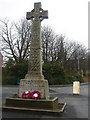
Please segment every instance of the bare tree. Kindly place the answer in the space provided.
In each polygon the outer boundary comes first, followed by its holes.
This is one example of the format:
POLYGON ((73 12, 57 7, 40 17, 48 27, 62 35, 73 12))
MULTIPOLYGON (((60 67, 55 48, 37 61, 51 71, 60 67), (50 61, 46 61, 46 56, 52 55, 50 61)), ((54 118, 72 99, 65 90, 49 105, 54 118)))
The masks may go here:
POLYGON ((46 26, 42 27, 42 44, 43 52, 42 50, 43 54, 43 58, 44 62, 51 61, 55 60, 54 59, 54 52, 55 40, 57 36, 56 34, 55 36, 55 34, 51 28, 49 27, 44 27, 46 26))
POLYGON ((57 37, 55 44, 55 50, 56 56, 56 60, 62 63, 63 61, 64 63, 65 55, 65 44, 64 46, 65 42, 65 36, 61 35, 57 37))
POLYGON ((2 50, 5 55, 5 57, 10 58, 10 57, 14 58, 14 59, 16 63, 20 62, 24 59, 28 57, 28 50, 29 50, 28 48, 30 44, 31 27, 31 22, 30 24, 27 20, 23 19, 18 23, 17 24, 15 23, 9 23, 11 22, 7 20, 5 21, 1 21, 1 22, 3 25, 1 29, 0 36, 2 43, 2 47, 1 45, 2 50))
POLYGON ((75 42, 70 42, 68 43, 66 42, 65 48, 67 52, 67 58, 66 56, 67 60, 66 65, 67 65, 67 69, 69 70, 80 71, 82 68, 83 70, 83 64, 86 54, 86 48, 82 45, 75 42))
MULTIPOLYGON (((42 47, 42 56, 45 63, 48 62, 53 61, 51 62, 55 61, 59 63, 61 68, 61 66, 66 70, 81 71, 79 70, 84 69, 85 71, 85 62, 87 58, 86 57, 86 48, 83 46, 75 42, 67 42, 66 38, 65 36, 61 34, 62 35, 57 35, 49 26, 45 27, 46 26, 42 27, 42 47)), ((1 46, 2 50, 5 55, 6 58, 12 58, 14 59, 16 63, 21 62, 25 59, 27 59, 29 55, 29 49, 31 38, 30 40, 31 32, 31 23, 24 19, 23 19, 16 23, 9 23, 11 22, 7 20, 1 21, 2 25, 0 29, 0 38, 2 42, 1 46)))

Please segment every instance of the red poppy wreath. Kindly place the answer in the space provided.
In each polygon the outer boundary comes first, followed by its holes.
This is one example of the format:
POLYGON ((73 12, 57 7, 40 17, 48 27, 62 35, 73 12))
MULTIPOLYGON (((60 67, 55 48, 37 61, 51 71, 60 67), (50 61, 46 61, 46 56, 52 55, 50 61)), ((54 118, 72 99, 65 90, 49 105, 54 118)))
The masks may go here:
POLYGON ((35 90, 35 92, 34 90, 31 94, 31 98, 34 99, 40 99, 41 97, 41 96, 40 92, 35 90))
POLYGON ((24 91, 22 94, 22 98, 27 99, 28 99, 32 96, 31 95, 30 91, 24 91))

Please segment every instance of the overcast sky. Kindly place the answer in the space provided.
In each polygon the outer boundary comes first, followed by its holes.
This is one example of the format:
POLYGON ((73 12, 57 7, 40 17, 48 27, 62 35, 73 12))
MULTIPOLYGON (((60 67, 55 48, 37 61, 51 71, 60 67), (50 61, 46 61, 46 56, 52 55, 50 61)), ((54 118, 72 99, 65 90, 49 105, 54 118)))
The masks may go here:
POLYGON ((34 7, 34 2, 40 2, 42 3, 42 7, 44 10, 48 10, 49 18, 43 21, 42 24, 43 25, 48 25, 52 27, 55 32, 59 34, 63 34, 71 41, 77 41, 82 44, 88 47, 88 0, 0 0, 0 19, 3 19, 7 17, 11 20, 14 21, 16 21, 22 18, 22 17, 26 17, 26 12, 27 12, 31 11, 34 7))

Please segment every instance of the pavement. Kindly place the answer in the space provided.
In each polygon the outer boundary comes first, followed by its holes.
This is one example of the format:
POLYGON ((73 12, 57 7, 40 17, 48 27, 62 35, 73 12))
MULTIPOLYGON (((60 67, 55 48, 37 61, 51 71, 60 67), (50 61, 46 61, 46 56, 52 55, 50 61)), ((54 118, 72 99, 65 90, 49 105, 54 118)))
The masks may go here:
MULTIPOLYGON (((63 102, 67 103, 66 109, 65 110, 62 116, 46 115, 34 113, 31 113, 19 111, 20 112, 16 111, 7 111, 3 110, 1 115, 1 112, 0 113, 0 117, 2 114, 2 118, 39 118, 40 120, 44 120, 42 119, 47 118, 49 120, 50 118, 54 119, 59 118, 88 118, 88 106, 89 108, 88 100, 90 96, 89 97, 88 91, 88 87, 90 87, 90 83, 86 83, 88 84, 82 84, 81 86, 81 90, 80 95, 73 95, 72 90, 72 85, 66 86, 60 87, 62 86, 54 86, 56 87, 50 86, 49 93, 50 91, 50 96, 57 96, 59 98, 59 102, 63 102)), ((5 98, 9 96, 13 96, 11 95, 18 93, 18 86, 3 86, 3 88, 0 87, 0 105, 1 103, 1 99, 3 104, 4 102, 5 104, 5 98)), ((0 110, 1 111, 1 108, 0 110)))

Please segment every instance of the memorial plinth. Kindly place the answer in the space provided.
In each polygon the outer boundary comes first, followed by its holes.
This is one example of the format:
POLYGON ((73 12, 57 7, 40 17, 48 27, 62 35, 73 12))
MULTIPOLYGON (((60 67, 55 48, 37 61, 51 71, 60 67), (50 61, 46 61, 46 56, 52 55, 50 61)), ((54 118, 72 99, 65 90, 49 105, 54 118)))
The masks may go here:
POLYGON ((41 94, 41 98, 44 99, 49 99, 49 91, 48 84, 47 80, 33 80, 27 79, 23 79, 22 81, 21 79, 19 90, 19 97, 21 97, 23 92, 23 91, 27 91, 30 90, 32 92, 35 90, 39 91, 41 94))
POLYGON ((31 20, 32 24, 31 32, 31 36, 30 53, 28 63, 28 73, 26 74, 24 79, 20 80, 19 91, 18 89, 18 94, 17 96, 13 96, 8 98, 6 98, 6 102, 4 106, 2 107, 5 109, 10 109, 23 110, 34 111, 38 111, 43 112, 41 111, 48 112, 54 113, 52 112, 60 113, 64 111, 66 104, 67 103, 59 103, 57 97, 50 97, 49 92, 48 81, 44 79, 44 77, 42 73, 42 61, 41 44, 41 21, 46 18, 48 18, 48 11, 44 11, 41 7, 41 3, 39 2, 34 4, 34 8, 31 12, 27 12, 27 17, 26 15, 27 20, 31 20), (36 93, 34 97, 35 98, 34 100, 31 94, 35 91, 37 91, 39 94, 36 93), (38 96, 40 97, 36 99, 36 96, 38 96), (23 95, 24 93, 24 97, 23 99, 23 95), (27 99, 24 98, 28 97, 27 98, 27 99), (29 93, 29 97, 28 95, 29 93))

